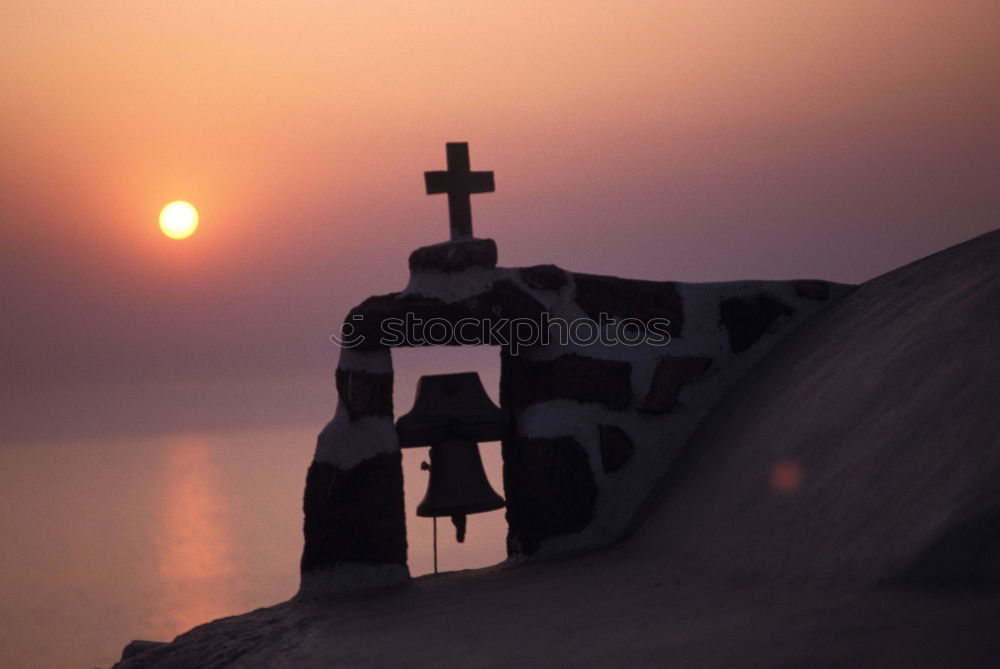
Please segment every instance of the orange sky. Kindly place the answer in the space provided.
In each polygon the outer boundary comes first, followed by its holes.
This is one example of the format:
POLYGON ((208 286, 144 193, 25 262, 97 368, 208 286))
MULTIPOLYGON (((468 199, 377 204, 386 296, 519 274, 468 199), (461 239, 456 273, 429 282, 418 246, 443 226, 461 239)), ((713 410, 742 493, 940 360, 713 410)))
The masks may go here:
POLYGON ((325 339, 353 303, 404 286, 408 251, 447 238, 446 202, 423 195, 422 170, 444 168, 444 141, 470 141, 473 168, 496 170, 497 193, 473 198, 475 230, 498 241, 502 265, 554 262, 567 268, 655 279, 699 280, 811 277, 857 282, 996 226, 1000 200, 1000 76, 1000 8, 995 2, 697 1, 542 2, 194 2, 6 0, 0 22, 0 240, 4 251, 0 295, 9 318, 0 326, 3 396, 98 384, 232 382, 330 375, 337 357, 325 339), (174 198, 191 200, 201 211, 202 228, 187 242, 170 242, 156 228, 157 211, 174 198))

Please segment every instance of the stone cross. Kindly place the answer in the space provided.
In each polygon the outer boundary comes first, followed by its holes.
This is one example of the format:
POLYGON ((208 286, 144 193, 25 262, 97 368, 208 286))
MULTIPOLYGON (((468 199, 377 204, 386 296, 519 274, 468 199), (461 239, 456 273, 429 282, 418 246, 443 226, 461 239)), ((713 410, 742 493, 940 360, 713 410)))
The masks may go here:
POLYGON ((453 240, 472 238, 471 208, 470 195, 476 193, 495 192, 494 175, 492 171, 471 172, 468 143, 450 142, 446 144, 447 171, 428 171, 424 174, 427 194, 436 194, 447 193, 448 197, 451 238, 453 240))

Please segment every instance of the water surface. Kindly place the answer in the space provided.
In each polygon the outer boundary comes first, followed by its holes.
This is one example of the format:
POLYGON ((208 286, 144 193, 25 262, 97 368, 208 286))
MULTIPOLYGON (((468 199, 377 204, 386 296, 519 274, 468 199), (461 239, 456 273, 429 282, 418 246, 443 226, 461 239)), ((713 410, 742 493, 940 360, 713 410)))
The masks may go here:
MULTIPOLYGON (((297 591, 302 522, 301 501, 305 477, 320 425, 248 431, 208 432, 149 437, 32 444, 4 444, 0 449, 0 537, 0 666, 10 669, 38 669, 108 667, 118 659, 123 645, 132 639, 168 640, 198 624, 286 600, 297 591)), ((503 560, 505 521, 501 511, 470 517, 467 544, 456 545, 446 522, 439 525, 441 570, 489 565, 503 560)), ((417 575, 431 571, 431 521, 413 515, 426 487, 426 474, 418 468, 426 449, 405 450, 405 478, 411 574, 417 575)), ((499 475, 499 444, 483 446, 496 489, 503 490, 499 475)))

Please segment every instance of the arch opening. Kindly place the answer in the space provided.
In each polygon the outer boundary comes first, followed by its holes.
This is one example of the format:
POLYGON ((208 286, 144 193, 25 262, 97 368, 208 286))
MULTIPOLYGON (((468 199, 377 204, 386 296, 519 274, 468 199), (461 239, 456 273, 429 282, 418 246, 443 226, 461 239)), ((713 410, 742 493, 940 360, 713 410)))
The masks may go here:
MULTIPOLYGON (((394 377, 393 408, 396 419, 412 409, 418 380, 424 375, 474 371, 478 373, 491 400, 499 406, 500 347, 496 346, 436 347, 394 348, 392 352, 394 377)), ((449 518, 437 518, 438 572, 486 567, 502 562, 507 558, 506 541, 508 527, 504 508, 494 511, 469 515, 465 543, 456 543, 454 528, 449 518)), ((407 564, 413 577, 433 573, 433 520, 416 516, 416 508, 426 493, 429 473, 421 468, 421 463, 429 460, 429 447, 402 448, 402 460, 407 542, 407 564)), ((487 478, 494 490, 504 496, 501 447, 500 441, 479 443, 479 448, 487 478)))

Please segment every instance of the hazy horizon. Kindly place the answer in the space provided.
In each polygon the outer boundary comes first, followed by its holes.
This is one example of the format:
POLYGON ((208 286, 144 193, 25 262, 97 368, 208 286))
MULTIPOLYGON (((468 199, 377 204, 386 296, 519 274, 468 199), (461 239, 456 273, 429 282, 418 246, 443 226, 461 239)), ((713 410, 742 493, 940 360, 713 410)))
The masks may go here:
POLYGON ((62 434, 254 424, 322 424, 332 413, 337 348, 327 341, 349 309, 369 295, 396 291, 406 285, 408 252, 448 238, 445 198, 424 196, 422 171, 443 168, 445 141, 469 141, 473 169, 496 171, 497 191, 473 197, 474 234, 497 240, 502 266, 554 263, 571 270, 658 280, 699 281, 804 278, 859 282, 996 227, 1000 200, 998 42, 994 39, 1000 8, 989 2, 764 2, 484 3, 192 4, 111 1, 88 7, 63 0, 6 3, 0 31, 0 149, 1 263, 0 384, 6 439, 62 434), (155 224, 160 207, 174 199, 190 200, 201 211, 201 228, 187 241, 165 239, 155 224))

